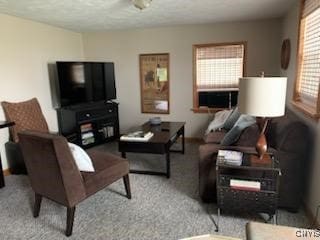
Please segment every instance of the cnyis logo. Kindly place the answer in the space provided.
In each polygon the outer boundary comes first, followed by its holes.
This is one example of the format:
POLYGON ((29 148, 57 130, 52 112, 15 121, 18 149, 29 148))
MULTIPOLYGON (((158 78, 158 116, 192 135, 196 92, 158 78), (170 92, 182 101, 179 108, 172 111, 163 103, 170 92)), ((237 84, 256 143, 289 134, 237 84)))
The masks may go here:
POLYGON ((296 230, 296 237, 299 238, 307 239, 310 238, 314 239, 315 238, 319 238, 320 240, 320 230, 304 229, 298 229, 300 230, 296 230))

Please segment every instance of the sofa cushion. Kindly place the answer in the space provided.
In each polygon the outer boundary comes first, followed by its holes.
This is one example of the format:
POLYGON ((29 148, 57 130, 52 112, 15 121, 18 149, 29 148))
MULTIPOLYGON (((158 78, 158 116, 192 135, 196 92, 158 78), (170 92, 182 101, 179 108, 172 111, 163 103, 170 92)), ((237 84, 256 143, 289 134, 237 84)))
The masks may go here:
POLYGON ((225 146, 229 146, 235 143, 239 138, 243 130, 256 122, 255 118, 251 116, 242 114, 236 122, 231 130, 229 131, 228 132, 221 141, 221 145, 225 146))
POLYGON ((229 146, 236 142, 240 136, 242 131, 242 130, 239 126, 235 126, 230 130, 228 131, 226 135, 225 135, 221 141, 221 145, 224 146, 229 146))
POLYGON ((36 98, 34 98, 27 101, 15 103, 9 102, 2 102, 2 106, 7 120, 15 122, 14 126, 10 128, 11 137, 14 142, 18 142, 19 141, 17 133, 26 130, 31 130, 48 133, 49 131, 47 123, 44 117, 39 104, 36 98))
POLYGON ((129 164, 127 160, 118 156, 104 152, 93 149, 89 149, 87 152, 91 159, 95 170, 95 172, 81 172, 83 177, 87 195, 91 195, 117 180, 121 175, 126 176, 129 172, 129 164))
POLYGON ((222 139, 223 139, 226 134, 226 130, 222 129, 220 131, 216 131, 212 132, 209 133, 204 136, 204 142, 207 143, 220 143, 222 139))
POLYGON ((228 130, 232 129, 232 128, 239 118, 241 114, 240 113, 238 110, 238 107, 236 107, 232 112, 225 122, 224 121, 224 125, 223 127, 228 130))
POLYGON ((251 147, 255 146, 258 140, 260 133, 259 126, 256 124, 254 124, 244 129, 241 134, 239 140, 234 144, 237 146, 242 146, 251 147))

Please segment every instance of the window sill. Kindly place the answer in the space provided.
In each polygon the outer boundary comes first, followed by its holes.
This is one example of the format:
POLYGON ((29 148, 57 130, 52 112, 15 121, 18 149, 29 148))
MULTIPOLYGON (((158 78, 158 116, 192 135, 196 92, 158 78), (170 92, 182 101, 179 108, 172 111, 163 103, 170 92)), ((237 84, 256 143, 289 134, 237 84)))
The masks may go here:
POLYGON ((319 120, 320 116, 320 114, 316 112, 316 109, 305 104, 299 101, 293 101, 295 100, 291 101, 292 105, 300 111, 309 117, 315 120, 319 120))
POLYGON ((217 111, 227 110, 231 110, 228 108, 213 108, 201 107, 199 108, 192 108, 191 111, 193 111, 195 113, 205 113, 209 114, 219 112, 217 111))

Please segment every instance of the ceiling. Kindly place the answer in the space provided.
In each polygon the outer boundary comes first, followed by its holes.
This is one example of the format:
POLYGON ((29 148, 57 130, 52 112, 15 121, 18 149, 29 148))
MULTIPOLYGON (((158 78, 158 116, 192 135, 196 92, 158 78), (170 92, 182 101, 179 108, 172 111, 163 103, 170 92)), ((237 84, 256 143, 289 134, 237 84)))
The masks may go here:
POLYGON ((292 5, 294 1, 290 0, 153 0, 150 7, 141 11, 133 6, 130 0, 23 0, 0 0, 0 13, 12 15, 80 32, 91 31, 100 31, 116 29, 123 29, 153 27, 167 26, 187 24, 191 24, 253 20, 260 19, 275 18, 283 16, 292 5))

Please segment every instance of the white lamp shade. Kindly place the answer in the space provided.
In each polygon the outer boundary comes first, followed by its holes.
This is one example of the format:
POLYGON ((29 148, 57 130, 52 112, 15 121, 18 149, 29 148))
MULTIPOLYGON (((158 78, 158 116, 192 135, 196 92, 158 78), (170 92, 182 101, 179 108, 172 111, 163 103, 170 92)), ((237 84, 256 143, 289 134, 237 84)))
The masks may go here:
POLYGON ((245 77, 239 79, 239 87, 238 106, 240 113, 247 114, 252 116, 261 117, 276 117, 283 116, 285 112, 286 91, 287 85, 287 78, 283 77, 245 77))

